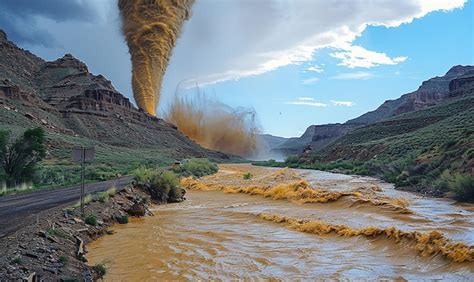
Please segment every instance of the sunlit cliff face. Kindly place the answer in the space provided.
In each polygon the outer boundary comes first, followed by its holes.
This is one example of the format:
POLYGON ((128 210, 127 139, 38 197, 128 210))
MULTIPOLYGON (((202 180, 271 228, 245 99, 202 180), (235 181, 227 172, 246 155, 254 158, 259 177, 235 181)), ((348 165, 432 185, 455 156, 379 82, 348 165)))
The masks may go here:
POLYGON ((156 108, 160 99, 160 93, 161 83, 171 55, 172 50, 175 45, 183 24, 190 14, 190 10, 194 0, 119 0, 118 4, 123 24, 122 28, 130 51, 132 63, 132 80, 133 94, 138 107, 152 115, 156 115, 156 108))

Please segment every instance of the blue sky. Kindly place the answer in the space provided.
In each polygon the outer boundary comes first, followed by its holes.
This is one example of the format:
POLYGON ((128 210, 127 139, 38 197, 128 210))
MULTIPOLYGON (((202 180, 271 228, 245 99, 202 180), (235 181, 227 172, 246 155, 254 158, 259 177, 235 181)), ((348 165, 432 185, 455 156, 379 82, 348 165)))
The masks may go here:
MULTIPOLYGON (((314 124, 341 123, 375 109, 386 100, 395 99, 403 94, 416 90, 423 80, 442 75, 455 65, 474 64, 473 20, 474 5, 471 0, 463 8, 448 12, 434 12, 420 19, 416 19, 411 23, 391 28, 381 26, 368 28, 352 43, 373 51, 386 53, 390 56, 407 56, 406 60, 395 65, 383 65, 370 68, 359 67, 351 68, 339 65, 340 61, 330 56, 334 49, 326 48, 316 51, 310 61, 295 65, 286 66, 263 74, 201 87, 202 92, 215 95, 226 104, 256 109, 263 132, 286 137, 301 135, 308 126, 314 124), (319 72, 306 70, 312 66, 318 66, 319 72)), ((186 90, 192 92, 196 90, 186 90)))
MULTIPOLYGON (((423 80, 446 73, 451 66, 474 64, 474 7, 473 0, 362 0, 340 1, 316 0, 283 0, 261 1, 239 0, 197 0, 190 20, 186 24, 171 58, 163 83, 159 113, 164 111, 176 94, 193 95, 197 91, 192 87, 197 84, 201 90, 234 108, 248 108, 256 111, 262 132, 287 137, 301 135, 309 125, 342 122, 376 108, 387 99, 395 99, 403 94, 416 90, 423 80)), ((0 27, 19 45, 48 60, 53 60, 70 52, 88 65, 91 72, 105 75, 121 93, 133 99, 130 83, 131 69, 128 50, 120 31, 120 21, 115 0, 83 0, 79 1, 47 0, 38 1, 22 0, 1 0, 0 5, 0 27)))

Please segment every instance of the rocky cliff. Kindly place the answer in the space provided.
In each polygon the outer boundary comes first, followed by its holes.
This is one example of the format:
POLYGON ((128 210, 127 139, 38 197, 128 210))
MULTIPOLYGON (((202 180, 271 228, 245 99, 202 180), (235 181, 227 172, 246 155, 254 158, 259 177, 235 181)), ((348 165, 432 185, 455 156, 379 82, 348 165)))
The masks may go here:
POLYGON ((383 103, 380 107, 357 118, 348 121, 347 124, 370 124, 395 115, 420 110, 435 105, 449 97, 449 85, 451 81, 470 73, 474 73, 474 66, 462 66, 458 65, 453 67, 442 77, 435 77, 423 82, 421 86, 416 91, 406 94, 395 100, 390 100, 383 103))
POLYGON ((139 110, 125 97, 114 88, 111 82, 101 75, 94 75, 89 72, 87 65, 69 54, 53 62, 47 62, 10 42, 4 32, 0 30, 0 129, 7 129, 17 131, 29 127, 40 126, 48 130, 48 143, 53 157, 64 156, 64 149, 84 143, 93 144, 99 148, 103 147, 109 150, 119 152, 125 150, 123 148, 139 150, 158 150, 169 159, 179 159, 187 157, 210 157, 216 159, 229 158, 225 154, 204 149, 179 132, 175 126, 161 119, 149 115, 139 110))

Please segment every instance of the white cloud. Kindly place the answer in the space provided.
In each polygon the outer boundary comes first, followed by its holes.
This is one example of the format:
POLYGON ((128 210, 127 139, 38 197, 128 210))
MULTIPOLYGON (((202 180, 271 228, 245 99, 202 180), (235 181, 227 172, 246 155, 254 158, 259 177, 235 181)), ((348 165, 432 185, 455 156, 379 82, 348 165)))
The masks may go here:
POLYGON ((323 0, 231 1, 200 0, 194 4, 192 17, 187 23, 175 49, 165 79, 170 89, 175 89, 178 82, 185 80, 200 84, 207 84, 261 74, 291 64, 300 64, 312 60, 315 51, 325 47, 336 48, 333 55, 341 60, 341 64, 350 67, 370 67, 386 64, 397 64, 407 59, 401 54, 385 54, 382 49, 377 52, 367 50, 360 46, 353 46, 352 42, 370 25, 375 26, 396 27, 422 17, 433 11, 449 11, 463 6, 466 0, 379 0, 375 1, 357 0, 337 2, 323 0))
POLYGON ((330 102, 335 106, 340 106, 351 107, 355 105, 352 101, 341 101, 331 100, 330 102))
POLYGON ((332 79, 351 80, 352 79, 363 80, 371 78, 375 75, 374 74, 369 72, 364 72, 361 71, 357 72, 343 73, 330 77, 332 79))
POLYGON ((327 104, 315 101, 315 99, 310 97, 298 97, 297 100, 288 102, 285 103, 287 104, 296 105, 300 105, 316 107, 327 107, 327 104))
POLYGON ((318 77, 314 77, 312 78, 305 79, 301 82, 306 85, 312 84, 319 81, 320 79, 318 77))
POLYGON ((307 71, 321 73, 324 71, 321 67, 317 65, 314 65, 309 67, 305 70, 307 71))
POLYGON ((349 68, 354 68, 358 67, 369 68, 381 65, 395 65, 399 63, 403 62, 408 58, 402 56, 391 58, 386 54, 368 50, 360 46, 356 46, 347 44, 343 44, 337 48, 339 51, 331 53, 330 56, 331 56, 342 61, 339 65, 345 66, 349 68))

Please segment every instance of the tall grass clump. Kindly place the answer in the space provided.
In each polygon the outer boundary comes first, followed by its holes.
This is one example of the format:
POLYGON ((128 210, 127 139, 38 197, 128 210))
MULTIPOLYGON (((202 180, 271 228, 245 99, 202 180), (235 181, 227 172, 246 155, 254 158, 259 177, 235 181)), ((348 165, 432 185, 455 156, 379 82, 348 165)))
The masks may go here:
POLYGON ((150 182, 149 188, 152 198, 160 202, 180 202, 184 200, 185 191, 180 185, 178 177, 176 174, 170 171, 163 171, 153 176, 150 182))
POLYGON ((143 184, 149 182, 155 174, 156 173, 153 169, 147 168, 144 166, 140 166, 131 172, 134 177, 134 180, 139 184, 143 184))
POLYGON ((204 176, 213 174, 218 171, 218 165, 212 162, 205 158, 195 158, 193 159, 185 160, 181 165, 173 169, 174 172, 183 176, 203 177, 204 176))
POLYGON ((178 175, 173 172, 169 170, 153 169, 148 168, 141 166, 133 171, 135 186, 148 191, 148 192, 153 200, 159 203, 176 202, 180 202, 184 200, 185 191, 180 185, 178 175))

